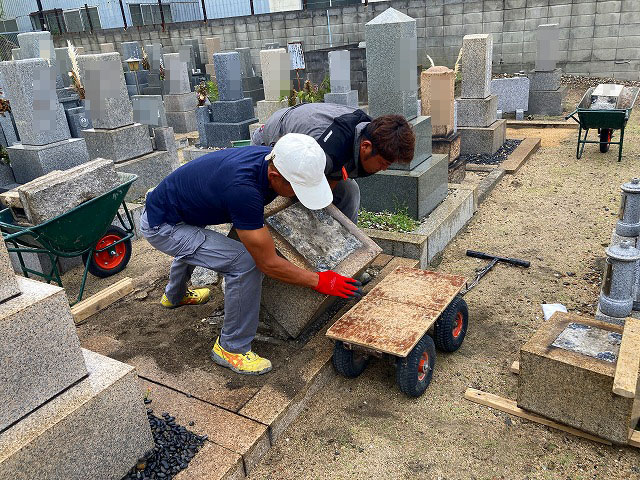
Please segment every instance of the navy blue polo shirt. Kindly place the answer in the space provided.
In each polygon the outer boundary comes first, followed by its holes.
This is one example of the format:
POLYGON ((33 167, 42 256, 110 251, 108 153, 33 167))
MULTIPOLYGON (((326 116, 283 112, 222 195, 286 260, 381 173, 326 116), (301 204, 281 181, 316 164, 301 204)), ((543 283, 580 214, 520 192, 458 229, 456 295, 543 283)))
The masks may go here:
POLYGON ((147 197, 146 204, 147 218, 150 226, 154 227, 165 223, 173 225, 182 222, 192 225, 201 226, 231 223, 239 230, 255 230, 264 227, 264 207, 276 198, 277 194, 268 186, 268 163, 264 157, 271 151, 270 147, 249 146, 240 148, 231 148, 210 153, 196 159, 180 167, 163 180, 147 197))

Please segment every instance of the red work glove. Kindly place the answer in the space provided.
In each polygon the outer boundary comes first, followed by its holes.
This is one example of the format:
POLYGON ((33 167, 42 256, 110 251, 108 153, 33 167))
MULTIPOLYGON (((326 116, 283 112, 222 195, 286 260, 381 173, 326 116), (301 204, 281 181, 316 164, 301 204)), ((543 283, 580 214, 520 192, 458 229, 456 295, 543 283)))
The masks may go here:
POLYGON ((324 294, 345 298, 358 298, 362 297, 361 283, 354 279, 340 275, 333 271, 329 270, 329 271, 318 272, 319 280, 315 290, 324 294))

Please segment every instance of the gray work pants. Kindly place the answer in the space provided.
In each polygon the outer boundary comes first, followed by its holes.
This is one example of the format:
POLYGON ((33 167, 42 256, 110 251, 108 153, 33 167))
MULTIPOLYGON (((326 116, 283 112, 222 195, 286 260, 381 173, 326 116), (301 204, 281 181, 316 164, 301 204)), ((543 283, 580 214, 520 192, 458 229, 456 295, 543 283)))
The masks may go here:
POLYGON ((227 237, 217 232, 182 223, 176 225, 162 224, 156 227, 150 227, 147 220, 146 211, 141 216, 141 232, 150 244, 158 250, 174 258, 170 270, 169 281, 164 293, 172 304, 178 304, 186 292, 187 284, 196 265, 217 271, 225 277, 225 312, 223 326, 220 337, 220 344, 226 350, 233 353, 247 353, 251 348, 251 342, 255 336, 258 324, 263 275, 257 267, 253 259, 242 243, 227 237))

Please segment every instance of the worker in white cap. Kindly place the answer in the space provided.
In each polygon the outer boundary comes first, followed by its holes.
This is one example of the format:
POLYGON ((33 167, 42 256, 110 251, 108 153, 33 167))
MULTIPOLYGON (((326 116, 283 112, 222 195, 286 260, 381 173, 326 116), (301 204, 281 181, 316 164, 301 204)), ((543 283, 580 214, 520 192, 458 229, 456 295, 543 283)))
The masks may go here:
POLYGON ((295 132, 282 137, 273 148, 258 146, 225 149, 205 155, 182 166, 167 177, 148 195, 141 219, 141 232, 153 247, 173 257, 169 280, 160 303, 168 308, 207 303, 210 290, 186 288, 195 266, 201 266, 223 274, 226 283, 224 324, 210 355, 215 362, 241 374, 262 374, 272 370, 271 362, 251 351, 251 343, 257 331, 263 274, 284 282, 314 289, 324 294, 347 298, 361 295, 359 282, 331 271, 314 272, 299 268, 277 254, 272 237, 264 224, 264 207, 278 196, 295 197, 306 207, 313 210, 325 208, 334 198, 324 173, 327 156, 312 137, 295 132), (204 226, 232 223, 241 241, 236 241, 204 226))

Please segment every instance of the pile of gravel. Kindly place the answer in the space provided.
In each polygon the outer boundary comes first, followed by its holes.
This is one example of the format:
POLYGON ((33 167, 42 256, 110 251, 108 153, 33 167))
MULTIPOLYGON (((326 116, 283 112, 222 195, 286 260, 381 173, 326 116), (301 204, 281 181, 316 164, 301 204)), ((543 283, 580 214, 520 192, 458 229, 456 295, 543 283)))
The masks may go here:
POLYGON ((466 163, 470 163, 491 165, 495 165, 499 164, 508 158, 509 155, 515 150, 522 140, 512 139, 507 139, 503 145, 492 155, 488 154, 473 154, 461 155, 460 159, 466 163))
POLYGON ((175 423, 175 418, 166 413, 162 413, 162 418, 154 416, 152 409, 147 409, 147 413, 153 435, 155 446, 144 459, 140 460, 122 480, 168 480, 187 467, 190 461, 204 444, 208 437, 207 435, 200 436, 175 423))

